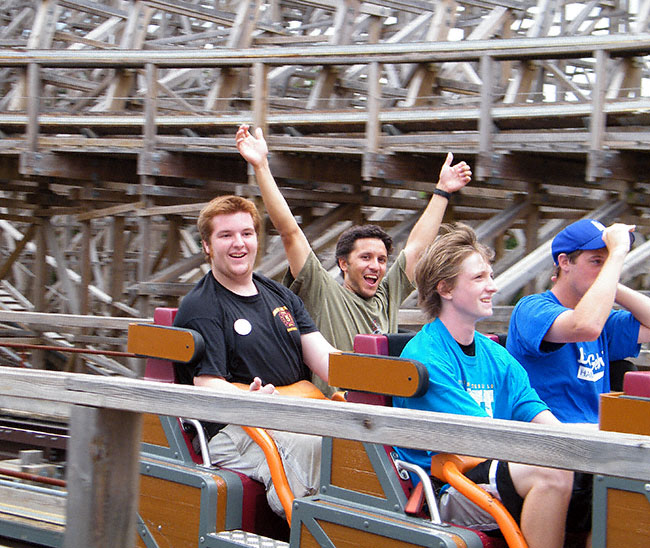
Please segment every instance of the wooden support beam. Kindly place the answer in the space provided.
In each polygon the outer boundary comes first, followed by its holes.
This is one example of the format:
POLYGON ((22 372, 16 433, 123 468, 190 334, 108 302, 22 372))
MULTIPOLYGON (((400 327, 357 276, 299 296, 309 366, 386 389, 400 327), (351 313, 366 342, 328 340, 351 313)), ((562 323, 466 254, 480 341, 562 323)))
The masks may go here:
POLYGON ((91 306, 89 288, 91 284, 92 278, 91 249, 92 231, 91 223, 89 220, 81 223, 82 235, 80 264, 81 262, 81 282, 78 289, 79 293, 79 304, 77 314, 89 314, 91 306))
POLYGON ((70 417, 70 439, 67 451, 66 479, 68 488, 66 512, 66 526, 63 547, 68 548, 134 546, 136 542, 136 530, 140 473, 139 460, 142 425, 142 414, 121 410, 89 407, 74 405, 70 417))
POLYGON ((589 131, 590 135, 589 144, 589 149, 585 179, 590 182, 594 182, 599 179, 609 177, 612 173, 603 165, 606 153, 603 148, 603 143, 606 124, 605 104, 607 83, 609 57, 606 52, 599 49, 596 53, 596 79, 592 93, 592 108, 589 123, 589 131))
POLYGON ((482 82, 481 92, 480 115, 478 124, 479 136, 479 152, 475 168, 475 176, 478 181, 483 181, 494 177, 493 164, 497 162, 494 153, 494 135, 496 127, 492 119, 494 79, 494 62, 492 58, 485 54, 481 59, 479 66, 480 75, 482 82))
POLYGON ((0 267, 0 280, 4 279, 7 275, 12 266, 25 248, 25 247, 34 237, 37 232, 37 224, 30 224, 23 238, 16 243, 14 249, 4 263, 0 267))

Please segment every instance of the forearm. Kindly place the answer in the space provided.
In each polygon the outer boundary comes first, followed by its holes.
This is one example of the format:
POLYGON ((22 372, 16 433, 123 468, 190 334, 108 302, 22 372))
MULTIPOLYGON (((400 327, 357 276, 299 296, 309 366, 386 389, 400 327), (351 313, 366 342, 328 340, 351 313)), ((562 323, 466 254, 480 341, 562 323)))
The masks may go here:
POLYGON ((254 166, 254 170, 257 183, 261 191, 263 200, 271 221, 280 234, 299 228, 295 219, 270 170, 268 161, 266 158, 261 162, 254 166))
POLYGON ((297 278, 306 261, 311 249, 309 242, 296 221, 284 197, 280 191, 271 173, 267 159, 264 160, 254 167, 257 183, 261 191, 264 203, 271 221, 281 237, 292 275, 297 278))
POLYGON ((537 414, 530 422, 540 424, 560 424, 560 421, 553 415, 551 411, 545 410, 537 414))
POLYGON ((648 328, 650 328, 650 297, 629 288, 619 283, 617 287, 615 302, 627 310, 643 325, 648 328))
POLYGON ((241 393, 241 389, 224 379, 225 378, 209 375, 202 375, 194 377, 194 386, 205 387, 222 392, 231 393, 241 393))
POLYGON ((577 304, 573 312, 573 321, 577 328, 591 329, 597 337, 602 330, 608 318, 616 298, 618 282, 623 265, 624 257, 618 256, 609 256, 594 282, 577 304))
POLYGON ((329 355, 333 352, 338 352, 323 336, 319 331, 306 334, 301 336, 303 356, 304 361, 311 371, 324 381, 328 383, 329 373, 329 355))
POLYGON ((414 280, 415 265, 424 251, 435 239, 438 233, 448 202, 446 198, 442 196, 434 194, 428 204, 425 210, 414 226, 407 240, 404 250, 406 257, 406 273, 410 281, 414 280))

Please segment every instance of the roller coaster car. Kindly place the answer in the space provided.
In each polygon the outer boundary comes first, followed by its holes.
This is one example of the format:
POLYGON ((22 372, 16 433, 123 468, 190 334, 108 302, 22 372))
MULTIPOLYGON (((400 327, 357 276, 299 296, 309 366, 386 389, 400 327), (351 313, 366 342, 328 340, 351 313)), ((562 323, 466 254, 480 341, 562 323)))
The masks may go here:
MULTIPOLYGON (((593 532, 593 548, 607 547, 646 548, 650 537, 650 483, 642 481, 596 475, 594 480, 593 513, 600 519, 594 519, 593 532)), ((627 371, 623 378, 623 392, 601 394, 600 401, 599 426, 601 430, 644 435, 650 435, 650 371, 627 371)))
MULTIPOLYGON (((198 421, 159 415, 145 415, 143 423, 140 500, 138 522, 139 546, 154 547, 215 546, 212 537, 217 531, 238 530, 243 537, 248 533, 287 539, 289 532, 287 524, 273 512, 267 504, 264 486, 241 473, 215 467, 211 465, 203 429, 198 421)), ((154 314, 155 326, 134 324, 129 327, 129 351, 148 357, 145 368, 145 379, 169 383, 175 383, 173 361, 190 362, 203 352, 203 340, 199 333, 189 330, 171 328, 177 309, 157 308, 154 314)))
MULTIPOLYGON (((141 463, 141 483, 138 532, 140 546, 243 546, 258 545, 302 547, 327 546, 438 546, 495 547, 504 545, 502 541, 473 530, 436 522, 436 518, 426 518, 417 503, 421 493, 412 489, 410 479, 391 448, 376 444, 323 437, 321 487, 318 495, 293 500, 291 526, 287 544, 285 524, 268 509, 263 486, 236 472, 211 467, 206 449, 202 456, 195 451, 192 436, 201 434, 201 428, 190 433, 179 418, 152 415, 145 418, 141 463)), ((350 401, 387 405, 393 395, 414 396, 426 391, 428 380, 425 368, 415 360, 347 353, 340 353, 330 357, 330 383, 346 388, 350 401)), ((159 356, 167 359, 148 358, 145 378, 174 383, 172 360, 191 361, 202 351, 200 335, 190 330, 134 324, 129 331, 129 351, 145 356, 159 356)), ((176 309, 156 309, 155 323, 171 325, 176 309)), ((428 493, 429 508, 436 508, 432 493, 428 493)))

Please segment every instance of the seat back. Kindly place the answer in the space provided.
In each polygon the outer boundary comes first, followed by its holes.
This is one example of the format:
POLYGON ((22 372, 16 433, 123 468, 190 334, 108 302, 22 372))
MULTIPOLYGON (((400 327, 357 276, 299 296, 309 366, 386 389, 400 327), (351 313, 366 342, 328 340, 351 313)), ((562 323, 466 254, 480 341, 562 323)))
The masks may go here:
MULTIPOLYGON (((155 358, 147 358, 145 366, 144 379, 149 380, 168 383, 175 383, 175 377, 173 363, 171 360, 166 360, 155 358)), ((177 312, 177 308, 156 308, 154 312, 154 324, 165 326, 172 326, 177 312)))
MULTIPOLYGON (((358 501, 360 497, 371 495, 375 500, 364 499, 365 503, 381 508, 392 509, 399 507, 405 510, 413 487, 408 473, 399 473, 394 462, 397 456, 392 447, 374 444, 335 439, 323 441, 323 462, 332 464, 323 467, 321 481, 329 493, 335 492, 338 498, 358 501)), ((346 390, 346 399, 351 402, 378 405, 391 405, 392 396, 415 396, 423 394, 427 389, 428 377, 425 366, 415 360, 410 360, 380 355, 388 349, 386 338, 380 335, 356 336, 354 349, 366 352, 330 354, 329 383, 346 390)))

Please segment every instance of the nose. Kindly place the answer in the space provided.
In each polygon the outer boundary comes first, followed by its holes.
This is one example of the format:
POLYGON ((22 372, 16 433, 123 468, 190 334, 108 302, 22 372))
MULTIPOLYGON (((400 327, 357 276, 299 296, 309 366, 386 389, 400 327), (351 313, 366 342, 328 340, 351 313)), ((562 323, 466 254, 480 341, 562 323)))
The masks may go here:
POLYGON ((234 236, 234 245, 243 245, 244 241, 244 240, 243 236, 239 233, 235 233, 234 236))
POLYGON ((498 290, 498 288, 495 282, 494 278, 490 277, 489 280, 489 282, 487 288, 489 292, 496 293, 498 290))

